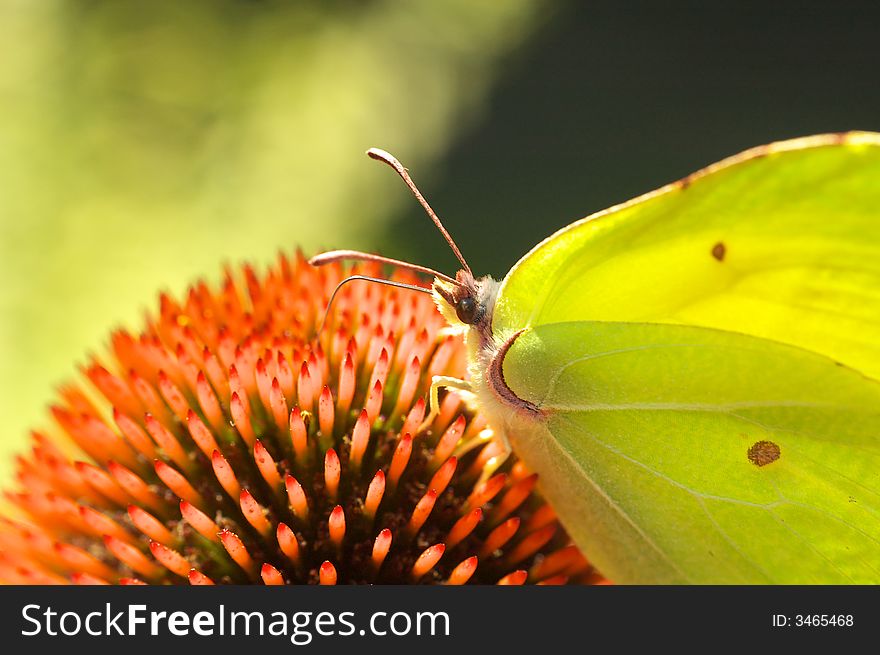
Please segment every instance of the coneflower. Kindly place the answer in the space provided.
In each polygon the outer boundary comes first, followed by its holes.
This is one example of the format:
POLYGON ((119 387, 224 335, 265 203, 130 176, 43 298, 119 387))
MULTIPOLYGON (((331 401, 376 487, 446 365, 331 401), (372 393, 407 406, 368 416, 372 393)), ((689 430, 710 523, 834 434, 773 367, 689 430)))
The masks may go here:
MULTIPOLYGON (((202 281, 191 288, 182 302, 162 294, 158 314, 139 336, 123 330, 111 334, 111 358, 84 366, 87 384, 64 387, 51 412, 60 429, 55 437, 34 432, 32 452, 17 459, 17 490, 5 493, 10 508, 0 520, 0 581, 7 583, 194 583, 336 584, 341 583, 575 583, 604 581, 565 535, 552 510, 535 492, 536 478, 514 459, 489 478, 483 472, 496 447, 487 439, 486 421, 453 392, 445 394, 437 420, 420 432, 426 412, 426 394, 432 375, 463 375, 466 355, 459 337, 445 333, 444 322, 426 295, 374 284, 352 281, 337 296, 318 335, 332 291, 353 270, 334 265, 313 269, 299 255, 292 260, 285 257, 261 277, 249 266, 238 275, 229 269, 217 290, 202 281)), ((368 264, 356 272, 377 274, 368 264)), ((399 272, 395 279, 420 283, 399 272)))

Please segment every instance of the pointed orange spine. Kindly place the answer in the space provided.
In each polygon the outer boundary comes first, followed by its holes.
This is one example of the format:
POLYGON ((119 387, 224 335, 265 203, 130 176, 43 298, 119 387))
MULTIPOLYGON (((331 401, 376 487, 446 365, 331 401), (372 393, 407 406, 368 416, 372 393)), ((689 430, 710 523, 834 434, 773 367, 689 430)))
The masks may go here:
POLYGON ((333 564, 329 561, 324 561, 320 567, 319 572, 319 580, 321 585, 337 585, 337 571, 333 564))
POLYGON ((358 419, 352 432, 350 452, 350 463, 355 472, 359 471, 364 454, 369 443, 371 429, 370 422, 367 411, 363 410, 358 419))
POLYGON ((454 450, 462 436, 466 423, 465 415, 460 415, 456 420, 444 433, 438 442, 433 455, 428 466, 433 470, 440 466, 441 463, 447 460, 454 450))
POLYGON ((347 414, 354 396, 356 381, 354 362, 350 353, 346 352, 341 365, 338 384, 338 391, 337 410, 342 418, 347 414))
POLYGON ((197 532, 210 541, 215 542, 219 542, 219 536, 220 528, 213 520, 200 510, 185 500, 180 501, 180 509, 183 519, 193 527, 197 532))
POLYGON ((186 420, 189 432, 193 440, 201 451, 209 458, 215 450, 218 450, 218 446, 214 438, 212 431, 207 428, 202 421, 191 408, 187 413, 186 420))
POLYGON ((157 475, 162 481, 174 494, 183 499, 187 500, 194 505, 201 507, 205 504, 204 500, 183 475, 172 467, 160 460, 155 460, 154 467, 157 475))
POLYGON ((371 561, 377 571, 381 567, 390 549, 392 541, 392 532, 387 528, 380 531, 375 540, 373 545, 371 561))
POLYGON ((504 519, 517 509, 533 491, 537 481, 537 475, 533 474, 515 483, 504 495, 488 517, 491 525, 504 519))
POLYGON ((88 586, 101 586, 111 584, 103 579, 86 573, 78 572, 70 574, 70 579, 75 585, 88 586))
POLYGON ((261 569, 261 578, 265 585, 284 585, 285 583, 281 573, 269 563, 264 563, 261 569))
POLYGON ((75 462, 76 469, 87 483, 106 498, 121 506, 126 506, 129 501, 127 496, 116 482, 102 470, 91 464, 83 462, 75 462))
POLYGON ((412 451, 412 438, 409 433, 405 433, 400 439, 394 453, 387 477, 387 481, 392 488, 396 487, 409 461, 412 451))
POLYGON ((408 535, 411 537, 416 535, 427 520, 434 507, 437 498, 437 494, 435 490, 431 489, 422 496, 418 502, 412 513, 411 517, 406 529, 408 535))
POLYGON ((153 579, 161 576, 161 569, 150 561, 146 556, 133 546, 111 536, 104 536, 104 542, 108 550, 118 559, 139 574, 149 579, 153 579))
POLYGON ((243 440, 249 447, 253 447, 256 438, 250 418, 248 406, 246 400, 246 396, 242 396, 236 391, 232 393, 230 400, 230 411, 233 421, 234 426, 239 433, 243 440))
POLYGON ((276 538, 281 550, 295 566, 301 567, 300 550, 298 541, 293 531, 284 523, 279 523, 276 532, 276 538))
POLYGON ((412 568, 411 573, 411 578, 414 583, 419 581, 423 577, 439 562, 445 550, 445 545, 441 543, 429 547, 420 554, 412 568))
POLYGON ((276 425, 280 431, 286 430, 288 423, 288 407, 280 384, 277 378, 273 378, 271 385, 269 396, 270 400, 270 409, 276 425))
POLYGON ((329 533, 331 541, 337 550, 341 550, 346 530, 346 524, 344 510, 340 505, 336 505, 330 514, 328 521, 329 533))
POLYGON ((143 428, 128 416, 115 407, 113 409, 114 421, 124 437, 133 448, 150 460, 154 459, 156 455, 155 445, 143 428))
POLYGON ((212 388, 203 370, 200 370, 197 375, 196 382, 196 389, 199 405, 212 428, 216 432, 220 432, 224 427, 225 418, 219 401, 212 388))
POLYGON ((164 454, 183 470, 188 470, 191 463, 186 453, 175 436, 158 420, 151 414, 146 414, 144 418, 147 430, 164 454))
POLYGON ((91 531, 95 536, 102 536, 105 534, 109 534, 125 541, 133 542, 136 538, 120 524, 104 514, 90 507, 81 505, 78 509, 84 523, 91 531))
POLYGON ((258 468, 263 478, 269 486, 275 491, 281 490, 282 482, 276 464, 267 450, 260 440, 257 440, 254 445, 254 458, 258 468))
MULTIPOLYGON (((160 521, 140 507, 136 505, 129 505, 127 509, 128 514, 136 528, 152 540, 165 544, 169 544, 173 542, 174 538, 171 532, 160 521)), ((131 541, 131 538, 122 538, 126 541, 131 541)), ((105 534, 113 534, 108 532, 105 534)))
POLYGON ((116 462, 111 461, 107 463, 108 469, 118 485, 122 489, 132 498, 143 505, 160 513, 167 509, 166 504, 143 479, 116 462))
POLYGON ((190 563, 177 552, 155 541, 150 541, 150 549, 154 557, 166 568, 172 572, 182 577, 187 578, 192 567, 190 563))
POLYGON ((507 475, 503 473, 499 473, 476 487, 468 499, 466 504, 470 507, 480 507, 492 500, 503 488, 507 480, 507 475))
POLYGON ((415 434, 418 428, 424 419, 426 408, 425 400, 422 398, 418 398, 406 418, 400 431, 401 434, 415 434))
POLYGON ((200 572, 196 569, 192 568, 189 572, 188 579, 191 585, 196 586, 209 586, 215 584, 211 579, 200 572))
POLYGON ((224 528, 220 533, 221 542, 224 548, 233 560, 252 578, 256 576, 256 565, 239 537, 234 533, 224 528))
POLYGON ((299 375, 297 381, 297 404, 302 409, 310 411, 314 403, 314 391, 312 385, 312 377, 308 363, 304 361, 301 366, 299 375))
POLYGON ((482 509, 477 507, 463 516, 454 524, 446 538, 446 543, 449 548, 453 548, 470 535, 479 523, 482 517, 482 509))
POLYGON ((457 458, 453 456, 448 459, 435 473, 428 485, 428 489, 434 489, 439 497, 445 491, 455 472, 457 465, 457 458))
POLYGON ((557 529, 557 524, 551 524, 525 536, 515 548, 506 555, 505 560, 508 564, 513 565, 518 563, 534 554, 546 544, 554 535, 557 529))
POLYGON ((407 366, 400 384, 397 401, 391 416, 396 417, 403 413, 410 405, 415 394, 421 374, 421 364, 419 358, 414 355, 407 366))
POLYGON ((533 566, 530 572, 530 577, 534 580, 541 580, 561 573, 567 571, 572 567, 582 561, 586 562, 577 548, 573 545, 569 545, 545 556, 533 566))
POLYGON ((241 487, 234 472, 228 462, 219 451, 215 450, 212 454, 212 467, 216 477, 227 494, 234 499, 239 497, 241 491, 241 487))
POLYGON ((179 420, 184 421, 187 413, 190 408, 184 396, 177 385, 171 380, 164 370, 160 370, 158 374, 158 387, 161 395, 172 410, 179 420))
POLYGON ((341 472, 341 467, 339 459, 334 449, 330 448, 325 455, 324 470, 325 489, 330 502, 334 502, 337 498, 341 472))
POLYGON ((335 416, 335 408, 332 393, 328 386, 324 386, 320 395, 318 404, 319 426, 323 435, 328 437, 332 436, 335 416))
POLYGON ((299 407, 294 407, 291 411, 289 418, 289 429, 291 438, 291 442, 298 462, 306 462, 308 457, 308 451, 307 430, 299 407))
POLYGON ((383 386, 381 380, 376 380, 369 392, 365 408, 370 424, 374 423, 378 417, 383 403, 383 386))
POLYGON ((520 525, 520 521, 519 517, 513 517, 502 523, 491 532, 487 537, 477 555, 482 559, 486 558, 506 544, 516 533, 520 525))
POLYGON ((375 474, 369 485, 364 503, 364 516, 373 521, 385 491, 385 477, 384 472, 380 469, 375 474))
POLYGON ((475 556, 471 556, 458 564, 447 579, 446 584, 453 586, 466 584, 473 575, 476 570, 478 563, 478 558, 475 556))
POLYGON ((287 492, 290 505, 295 515, 302 521, 307 521, 309 514, 308 502, 303 489, 299 482, 292 476, 288 474, 285 479, 285 485, 287 492))
POLYGON ((518 570, 501 578, 496 584, 502 586, 514 586, 523 585, 527 578, 527 572, 523 570, 518 570))
POLYGON ((266 516, 266 510, 261 506, 247 489, 243 489, 240 494, 240 507, 245 518, 251 526, 265 537, 269 536, 272 532, 272 525, 266 516))
POLYGON ((104 580, 111 581, 116 578, 115 572, 105 564, 79 547, 64 543, 57 543, 55 546, 55 551, 63 562, 71 569, 75 571, 80 571, 97 577, 104 580))

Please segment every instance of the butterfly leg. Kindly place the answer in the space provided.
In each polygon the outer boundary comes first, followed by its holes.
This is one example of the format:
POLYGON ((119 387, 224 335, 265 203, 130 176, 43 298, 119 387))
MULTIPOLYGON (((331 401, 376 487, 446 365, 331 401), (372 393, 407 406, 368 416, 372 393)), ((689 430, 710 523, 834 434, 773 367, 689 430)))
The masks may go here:
POLYGON ((433 376, 429 396, 429 414, 418 428, 418 432, 425 431, 434 421, 440 412, 439 391, 442 388, 453 389, 469 393, 473 392, 470 383, 461 379, 447 376, 433 376))
MULTIPOLYGON (((491 428, 485 428, 477 435, 459 445, 455 452, 456 456, 460 456, 472 449, 482 445, 489 441, 494 442, 484 447, 493 448, 498 452, 493 454, 484 466, 478 484, 486 481, 501 467, 512 453, 512 449, 505 434, 495 431, 491 428)), ((473 394, 473 389, 469 382, 457 378, 446 376, 433 376, 429 394, 429 414, 418 428, 418 432, 425 431, 434 421, 440 412, 439 392, 440 388, 453 389, 462 392, 473 394)))

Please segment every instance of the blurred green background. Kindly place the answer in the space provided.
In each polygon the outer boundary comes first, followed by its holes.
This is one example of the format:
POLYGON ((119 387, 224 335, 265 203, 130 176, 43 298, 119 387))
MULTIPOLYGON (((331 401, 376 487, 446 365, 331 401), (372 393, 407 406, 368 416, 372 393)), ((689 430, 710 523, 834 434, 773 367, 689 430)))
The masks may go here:
POLYGON ((759 143, 816 132, 880 128, 880 6, 875 2, 700 2, 497 0, 285 2, 266 0, 103 2, 96 0, 0 0, 0 476, 9 471, 9 453, 24 446, 28 427, 49 425, 44 409, 58 383, 73 376, 88 352, 102 352, 110 327, 136 324, 162 288, 180 292, 195 277, 216 278, 223 262, 268 262, 279 249, 368 248, 454 272, 454 258, 393 174, 363 157, 364 149, 378 145, 398 154, 446 222, 475 271, 501 276, 533 243, 576 218, 654 188, 724 156, 759 143))
POLYGON ((533 0, 507 0, 498 3, 450 2, 281 2, 244 0, 119 2, 72 0, 2 0, 0 7, 0 357, 1 472, 7 469, 10 451, 24 444, 28 426, 47 424, 44 407, 58 382, 70 377, 89 351, 101 352, 111 326, 137 323, 144 309, 154 309, 158 289, 180 290, 197 276, 218 277, 222 261, 265 261, 298 245, 310 252, 336 244, 367 249, 382 248, 392 220, 408 200, 390 173, 369 162, 363 151, 378 144, 399 153, 414 169, 425 172, 444 155, 456 133, 481 116, 502 63, 551 13, 533 0))

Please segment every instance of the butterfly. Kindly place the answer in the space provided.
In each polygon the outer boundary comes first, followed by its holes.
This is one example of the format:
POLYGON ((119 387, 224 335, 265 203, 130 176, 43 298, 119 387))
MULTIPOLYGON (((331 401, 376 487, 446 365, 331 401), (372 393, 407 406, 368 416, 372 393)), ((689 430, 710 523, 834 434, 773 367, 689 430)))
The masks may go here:
POLYGON ((880 133, 853 132, 809 137, 756 147, 635 199, 570 224, 535 246, 500 280, 475 277, 463 256, 402 165, 390 154, 373 148, 367 154, 392 166, 405 181, 449 243, 462 266, 454 278, 420 266, 354 251, 334 251, 312 258, 315 265, 344 258, 373 259, 433 275, 432 293, 445 319, 465 333, 469 356, 468 380, 434 378, 430 405, 436 410, 441 387, 470 392, 503 446, 539 475, 539 487, 576 543, 603 574, 616 583, 880 583, 880 133))

